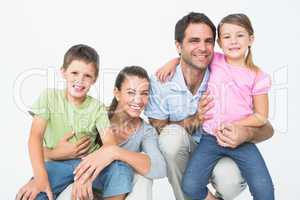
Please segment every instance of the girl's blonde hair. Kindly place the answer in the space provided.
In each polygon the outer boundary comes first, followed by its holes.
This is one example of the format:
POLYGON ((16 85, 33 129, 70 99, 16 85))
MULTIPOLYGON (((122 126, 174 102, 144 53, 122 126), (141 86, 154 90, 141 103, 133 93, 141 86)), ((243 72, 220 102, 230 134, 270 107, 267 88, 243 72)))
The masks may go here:
MULTIPOLYGON (((231 14, 223 18, 219 24, 218 25, 217 30, 218 38, 220 38, 220 30, 223 24, 227 23, 228 24, 233 24, 245 28, 248 33, 250 36, 254 35, 254 31, 250 20, 246 15, 241 13, 236 13, 238 14, 231 14)), ((256 72, 260 69, 259 68, 258 66, 254 64, 252 56, 251 47, 250 45, 248 48, 248 51, 245 62, 247 67, 256 72)))

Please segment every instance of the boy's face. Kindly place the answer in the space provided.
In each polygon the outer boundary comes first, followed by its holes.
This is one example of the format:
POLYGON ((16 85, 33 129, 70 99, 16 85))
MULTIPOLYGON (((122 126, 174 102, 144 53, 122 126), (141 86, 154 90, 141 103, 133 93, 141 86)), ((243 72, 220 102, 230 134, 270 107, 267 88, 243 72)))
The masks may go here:
POLYGON ((87 64, 86 62, 79 60, 75 60, 70 63, 70 64, 67 69, 62 68, 62 74, 67 83, 67 97, 70 102, 77 103, 82 103, 84 100, 91 86, 95 83, 96 79, 96 72, 95 65, 92 63, 87 64))

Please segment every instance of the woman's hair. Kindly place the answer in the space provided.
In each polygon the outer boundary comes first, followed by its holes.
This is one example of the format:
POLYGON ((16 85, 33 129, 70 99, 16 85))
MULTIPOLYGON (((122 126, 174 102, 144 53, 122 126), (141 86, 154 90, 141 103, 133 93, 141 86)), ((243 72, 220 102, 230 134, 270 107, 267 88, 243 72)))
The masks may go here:
POLYGON ((96 74, 95 73, 96 78, 98 77, 99 69, 99 56, 96 50, 91 47, 87 45, 81 44, 80 44, 72 46, 65 54, 62 68, 66 70, 72 62, 72 61, 77 60, 83 61, 84 62, 88 64, 92 64, 95 66, 96 74))
MULTIPOLYGON (((236 13, 238 14, 231 14, 223 18, 219 24, 218 23, 217 32, 219 40, 220 38, 220 30, 223 24, 227 23, 228 24, 232 24, 243 27, 247 31, 250 36, 254 35, 254 31, 250 20, 246 15, 241 13, 236 13)), ((248 67, 252 70, 257 71, 259 70, 258 66, 255 65, 253 61, 251 49, 251 46, 249 46, 248 49, 248 51, 245 62, 247 67, 248 67)))
MULTIPOLYGON (((144 68, 137 66, 127 66, 121 70, 117 76, 115 81, 114 88, 118 89, 120 91, 122 87, 122 85, 127 77, 132 76, 136 76, 142 79, 146 79, 149 83, 150 81, 150 79, 147 72, 144 68)), ((118 104, 116 97, 114 97, 108 109, 108 116, 110 120, 113 116, 118 104)))

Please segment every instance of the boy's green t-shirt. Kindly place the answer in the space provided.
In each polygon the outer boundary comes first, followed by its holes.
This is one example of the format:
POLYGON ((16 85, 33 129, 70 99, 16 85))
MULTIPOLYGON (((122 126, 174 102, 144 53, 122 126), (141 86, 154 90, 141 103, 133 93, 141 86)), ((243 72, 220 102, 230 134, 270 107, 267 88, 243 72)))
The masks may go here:
POLYGON ((79 140, 82 136, 87 135, 91 138, 92 144, 89 150, 89 153, 99 148, 99 144, 95 143, 97 132, 101 133, 103 129, 109 127, 109 121, 106 110, 104 104, 101 103, 96 99, 90 96, 87 96, 83 103, 79 106, 75 106, 71 104, 67 101, 66 94, 66 90, 52 89, 45 89, 40 96, 36 102, 32 106, 32 113, 36 116, 44 118, 47 122, 47 127, 44 136, 44 146, 48 148, 53 148, 57 145, 59 141, 67 132, 74 131, 75 135, 69 141, 73 143, 79 140))

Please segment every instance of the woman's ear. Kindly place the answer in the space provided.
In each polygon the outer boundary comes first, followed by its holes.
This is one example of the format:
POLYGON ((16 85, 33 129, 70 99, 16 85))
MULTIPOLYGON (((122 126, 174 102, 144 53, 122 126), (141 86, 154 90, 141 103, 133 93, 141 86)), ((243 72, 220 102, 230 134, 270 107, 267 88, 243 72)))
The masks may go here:
POLYGON ((118 88, 115 87, 113 91, 114 97, 115 97, 118 102, 120 98, 120 90, 119 92, 118 88))
POLYGON ((66 68, 65 70, 62 66, 60 69, 61 74, 64 79, 66 79, 66 73, 65 75, 66 71, 66 68))

